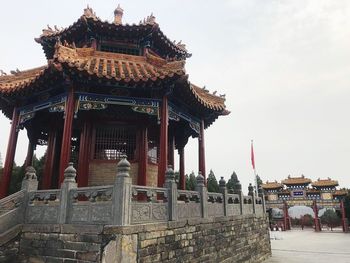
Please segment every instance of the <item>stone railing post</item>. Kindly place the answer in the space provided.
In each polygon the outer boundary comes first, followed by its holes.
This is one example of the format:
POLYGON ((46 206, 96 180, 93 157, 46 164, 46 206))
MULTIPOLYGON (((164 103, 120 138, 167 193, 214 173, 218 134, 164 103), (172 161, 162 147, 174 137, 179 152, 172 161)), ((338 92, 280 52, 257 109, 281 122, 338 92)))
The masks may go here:
POLYGON ((228 216, 228 193, 226 185, 226 182, 222 176, 219 182, 219 188, 220 192, 223 194, 223 198, 224 214, 226 216, 228 216))
POLYGON ((263 210, 263 214, 267 213, 266 212, 266 209, 265 198, 263 190, 260 184, 258 190, 259 197, 261 197, 262 206, 263 210))
POLYGON ((76 170, 73 166, 73 162, 70 162, 64 172, 64 180, 61 186, 60 201, 60 202, 59 223, 62 224, 66 223, 67 219, 68 209, 70 204, 68 203, 70 202, 69 197, 69 193, 71 189, 77 188, 76 177, 76 170))
POLYGON ((165 188, 167 188, 168 192, 168 217, 170 221, 174 221, 177 220, 177 185, 175 179, 175 175, 171 165, 169 165, 167 170, 166 173, 165 184, 165 188))
POLYGON ((253 192, 252 197, 253 201, 252 199, 253 209, 253 214, 256 214, 256 194, 257 193, 253 192))
POLYGON ((131 221, 131 190, 132 182, 131 178, 129 174, 130 168, 130 164, 127 160, 125 154, 117 165, 117 174, 113 190, 113 223, 116 225, 122 226, 126 225, 130 225, 131 221))
POLYGON ((240 208, 240 214, 243 215, 243 210, 244 212, 243 206, 245 205, 244 202, 244 194, 242 190, 240 190, 239 193, 240 208))
POLYGON ((22 181, 21 191, 22 190, 24 190, 28 192, 32 192, 37 190, 38 188, 38 182, 36 174, 36 170, 32 166, 28 166, 25 171, 25 175, 22 181))
POLYGON ((201 209, 202 216, 203 218, 207 218, 208 216, 207 206, 208 198, 207 193, 207 189, 205 186, 204 180, 205 180, 200 171, 198 175, 196 178, 196 191, 198 191, 200 195, 201 209))

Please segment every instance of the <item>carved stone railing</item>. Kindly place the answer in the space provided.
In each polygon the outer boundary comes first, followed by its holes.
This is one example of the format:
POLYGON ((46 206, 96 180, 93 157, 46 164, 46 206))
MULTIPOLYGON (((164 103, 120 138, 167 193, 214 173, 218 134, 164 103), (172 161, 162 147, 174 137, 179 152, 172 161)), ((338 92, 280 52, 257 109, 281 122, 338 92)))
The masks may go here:
POLYGON ((112 199, 113 191, 113 185, 111 186, 85 187, 74 189, 69 190, 69 202, 67 218, 68 223, 76 224, 77 223, 82 224, 86 223, 91 224, 112 224, 113 220, 113 213, 112 215, 113 205, 112 199))
POLYGON ((21 191, 15 193, 7 197, 0 200, 0 234, 5 232, 17 225, 22 223, 23 221, 23 211, 25 199, 25 191, 21 190, 21 191))
POLYGON ((25 223, 58 223, 60 211, 60 199, 61 192, 58 188, 54 190, 41 190, 27 193, 27 197, 28 195, 25 216, 25 223))
POLYGON ((34 168, 28 167, 26 176, 22 184, 23 190, 0 201, 0 234, 6 231, 17 224, 27 223, 32 224, 52 223, 59 224, 123 225, 142 224, 154 222, 162 222, 189 219, 243 215, 250 215, 263 216, 265 209, 263 196, 257 196, 251 190, 248 196, 244 196, 241 190, 234 194, 228 194, 225 181, 222 177, 219 183, 220 193, 207 192, 204 179, 200 172, 196 179, 196 191, 178 190, 174 173, 171 167, 167 170, 164 187, 153 187, 132 185, 129 173, 130 164, 124 156, 117 166, 117 173, 114 184, 109 186, 84 187, 78 188, 76 182, 76 171, 71 162, 64 173, 64 180, 60 189, 50 190, 37 190, 37 181, 34 168))
POLYGON ((180 219, 196 218, 200 218, 202 217, 201 208, 201 198, 199 192, 196 191, 178 190, 178 195, 176 207, 176 212, 179 220, 180 219))
POLYGON ((154 222, 163 222, 168 221, 168 190, 165 188, 152 187, 140 186, 132 185, 132 195, 133 197, 131 205, 131 223, 136 224, 154 222))

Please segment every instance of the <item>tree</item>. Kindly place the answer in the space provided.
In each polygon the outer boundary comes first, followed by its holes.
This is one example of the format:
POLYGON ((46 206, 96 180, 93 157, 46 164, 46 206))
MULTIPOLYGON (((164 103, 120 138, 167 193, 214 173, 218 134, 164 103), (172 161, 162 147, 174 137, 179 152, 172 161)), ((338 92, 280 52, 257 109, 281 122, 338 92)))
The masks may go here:
POLYGON ((226 185, 226 186, 230 193, 235 192, 237 192, 241 190, 241 185, 237 175, 234 170, 231 176, 226 185))
POLYGON ((331 229, 336 226, 339 225, 340 221, 340 219, 337 215, 335 211, 331 209, 327 209, 321 217, 321 221, 329 226, 331 229))
POLYGON ((190 175, 188 176, 186 173, 186 190, 195 190, 196 182, 196 177, 193 171, 192 171, 190 175))
POLYGON ((213 192, 218 193, 219 191, 219 185, 214 173, 213 172, 211 169, 207 179, 207 186, 208 192, 213 192))
POLYGON ((259 190, 259 185, 260 187, 263 183, 260 177, 258 176, 260 175, 256 175, 257 185, 259 190))

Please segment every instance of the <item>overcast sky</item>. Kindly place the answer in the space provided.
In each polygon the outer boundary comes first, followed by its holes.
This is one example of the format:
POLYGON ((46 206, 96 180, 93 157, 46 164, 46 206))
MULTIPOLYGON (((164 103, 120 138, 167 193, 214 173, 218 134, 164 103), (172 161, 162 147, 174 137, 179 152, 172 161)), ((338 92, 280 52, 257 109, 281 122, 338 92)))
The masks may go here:
MULTIPOLYGON (((164 33, 172 40, 182 40, 193 55, 187 62, 186 66, 191 82, 226 95, 227 108, 231 111, 231 115, 218 119, 205 133, 207 173, 211 167, 218 179, 221 175, 228 178, 235 169, 246 191, 247 183, 254 181, 250 160, 250 140, 254 138, 255 158, 257 171, 263 180, 281 180, 289 175, 296 176, 303 174, 313 180, 330 177, 339 181, 341 187, 350 187, 349 161, 350 155, 350 122, 348 116, 350 112, 350 0, 240 0, 204 1, 197 0, 147 1, 121 0, 120 4, 124 10, 124 23, 137 23, 152 12, 164 33)), ((67 27, 79 18, 88 3, 101 19, 112 21, 114 9, 119 2, 108 0, 15 1, 2 2, 0 20, 1 30, 0 53, 0 69, 8 72, 17 67, 21 70, 44 65, 46 61, 40 45, 33 41, 47 24, 67 27)), ((198 171, 197 140, 191 140, 186 149, 186 172, 198 171)), ((0 151, 4 160, 10 126, 9 120, 0 115, 0 151)), ((27 147, 26 134, 21 130, 16 155, 16 163, 23 164, 27 147)), ((42 154, 42 148, 37 154, 42 154)))

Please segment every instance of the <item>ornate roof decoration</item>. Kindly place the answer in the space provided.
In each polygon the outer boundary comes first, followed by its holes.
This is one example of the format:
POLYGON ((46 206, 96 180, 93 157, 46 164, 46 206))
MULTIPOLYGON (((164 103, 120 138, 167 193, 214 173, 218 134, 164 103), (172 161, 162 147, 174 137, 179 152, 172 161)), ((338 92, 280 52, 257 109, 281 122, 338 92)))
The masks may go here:
POLYGON ((9 93, 17 91, 26 87, 37 81, 40 77, 42 77, 47 70, 49 66, 44 66, 32 69, 23 71, 11 71, 12 75, 4 75, 0 76, 0 93, 9 93))
POLYGON ((171 53, 175 56, 188 57, 192 56, 187 50, 185 45, 181 41, 177 43, 172 41, 160 30, 159 26, 155 21, 155 16, 152 14, 146 18, 137 25, 122 24, 123 9, 118 5, 114 12, 115 16, 114 21, 111 23, 107 21, 103 21, 99 18, 96 15, 92 8, 88 6, 84 9, 84 13, 77 21, 67 28, 58 29, 55 25, 54 29, 48 26, 48 28, 43 30, 42 34, 34 40, 44 46, 43 47, 48 59, 51 59, 53 54, 52 46, 56 43, 57 39, 61 39, 61 41, 67 40, 68 42, 72 42, 77 36, 82 37, 82 34, 98 34, 96 35, 106 34, 109 36, 115 36, 122 37, 125 35, 134 35, 142 38, 151 37, 153 42, 159 47, 164 48, 169 53, 171 53))
POLYGON ((342 189, 343 190, 336 190, 333 194, 333 196, 344 196, 348 194, 348 192, 347 191, 342 189))
POLYGON ((146 52, 145 56, 138 56, 97 51, 92 48, 74 48, 67 46, 57 45, 54 59, 58 62, 80 71, 84 71, 91 75, 95 75, 98 77, 104 77, 110 79, 114 78, 115 80, 128 82, 131 81, 136 81, 134 82, 162 79, 176 75, 181 75, 185 74, 185 68, 184 70, 185 61, 170 61, 170 62, 146 52))
MULTIPOLYGON (((205 87, 201 88, 191 83, 190 84, 190 89, 197 99, 206 107, 217 111, 221 111, 225 110, 225 96, 223 95, 217 96, 213 94, 210 94, 208 90, 205 87)), ((229 112, 226 113, 229 114, 229 112)))
POLYGON ((284 187, 283 186, 282 184, 277 182, 278 181, 272 182, 268 182, 268 181, 264 184, 262 184, 262 188, 265 190, 279 189, 284 187))
POLYGON ((312 186, 315 187, 334 187, 339 185, 337 180, 332 180, 329 178, 326 179, 318 179, 317 181, 313 182, 312 181, 312 186))
POLYGON ((311 183, 311 179, 303 177, 305 176, 303 175, 299 177, 291 177, 289 174, 288 178, 282 181, 282 184, 289 185, 302 185, 311 183))

